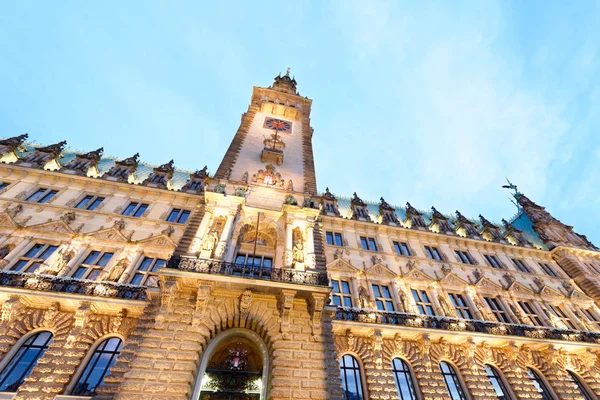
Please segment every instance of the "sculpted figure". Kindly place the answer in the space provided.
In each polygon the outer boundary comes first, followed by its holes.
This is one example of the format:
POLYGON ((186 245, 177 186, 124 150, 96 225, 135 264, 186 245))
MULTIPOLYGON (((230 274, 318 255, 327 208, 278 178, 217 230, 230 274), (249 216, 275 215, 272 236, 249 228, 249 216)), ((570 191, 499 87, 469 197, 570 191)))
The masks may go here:
POLYGON ((298 242, 294 244, 293 251, 293 255, 292 253, 294 263, 304 263, 304 257, 303 244, 300 242, 298 242))
POLYGON ((445 316, 450 317, 454 317, 454 311, 449 305, 447 301, 440 295, 438 295, 438 301, 443 311, 445 316))
POLYGON ((202 242, 202 250, 206 250, 211 252, 211 255, 218 241, 218 236, 216 231, 212 230, 209 234, 205 235, 202 242))
POLYGON ((117 282, 124 272, 128 264, 128 260, 124 258, 125 259, 121 259, 117 264, 116 263, 110 271, 108 275, 105 279, 106 281, 117 282))
POLYGON ((52 275, 54 276, 61 275, 61 276, 66 274, 68 269, 67 265, 71 260, 74 256, 73 250, 69 249, 61 249, 58 254, 58 258, 55 263, 51 266, 43 265, 34 272, 38 274, 52 275))
POLYGON ((370 302, 371 304, 370 298, 364 286, 359 287, 359 307, 362 308, 370 308, 370 302))

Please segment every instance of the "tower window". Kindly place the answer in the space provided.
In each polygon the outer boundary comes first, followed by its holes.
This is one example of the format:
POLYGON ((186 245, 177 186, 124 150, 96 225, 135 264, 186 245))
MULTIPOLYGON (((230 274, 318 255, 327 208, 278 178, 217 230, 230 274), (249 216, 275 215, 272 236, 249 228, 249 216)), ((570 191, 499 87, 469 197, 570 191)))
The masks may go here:
POLYGON ((332 300, 333 304, 337 306, 352 307, 352 301, 351 294, 350 285, 348 281, 340 280, 331 280, 332 290, 332 300))
POLYGON ((376 305, 378 310, 385 311, 394 311, 394 307, 392 299, 391 294, 388 287, 383 285, 372 284, 372 288, 374 293, 376 305))
POLYGON ((527 373, 531 381, 543 400, 553 400, 553 396, 552 396, 550 391, 540 376, 534 371, 530 368, 528 368, 527 373))
POLYGON ((44 244, 34 244, 24 255, 20 257, 16 263, 12 266, 11 270, 23 272, 27 272, 31 273, 38 269, 46 259, 52 255, 56 250, 59 246, 44 244))
POLYGON ((58 192, 59 191, 51 189, 45 188, 40 188, 27 198, 26 201, 30 202, 39 203, 46 203, 50 201, 58 192))
POLYGON ((408 246, 405 242, 400 242, 394 241, 393 244, 395 252, 400 255, 407 256, 411 256, 411 253, 408 246))
POLYGON ((429 246, 424 246, 426 253, 430 259, 439 260, 437 261, 442 261, 442 257, 437 247, 429 246))

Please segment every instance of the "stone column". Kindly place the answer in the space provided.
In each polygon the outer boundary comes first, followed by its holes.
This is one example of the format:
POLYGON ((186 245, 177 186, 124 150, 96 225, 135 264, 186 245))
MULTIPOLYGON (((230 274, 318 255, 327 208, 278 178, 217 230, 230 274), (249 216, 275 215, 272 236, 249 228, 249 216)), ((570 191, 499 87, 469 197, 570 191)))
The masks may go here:
POLYGON ((214 254, 216 259, 222 260, 226 252, 228 243, 232 232, 233 224, 235 218, 239 210, 235 209, 229 211, 224 228, 214 254))
POLYGON ((198 253, 201 248, 202 239, 207 232, 208 226, 212 217, 214 213, 214 207, 206 206, 204 215, 191 243, 187 253, 198 253))
POLYGON ((315 221, 310 219, 307 223, 307 238, 306 245, 307 255, 306 266, 310 269, 314 269, 316 265, 316 260, 314 244, 314 229, 315 221))
POLYGON ((292 255, 293 241, 293 218, 289 217, 286 220, 286 235, 285 242, 284 263, 285 268, 291 268, 292 263, 293 259, 292 255))

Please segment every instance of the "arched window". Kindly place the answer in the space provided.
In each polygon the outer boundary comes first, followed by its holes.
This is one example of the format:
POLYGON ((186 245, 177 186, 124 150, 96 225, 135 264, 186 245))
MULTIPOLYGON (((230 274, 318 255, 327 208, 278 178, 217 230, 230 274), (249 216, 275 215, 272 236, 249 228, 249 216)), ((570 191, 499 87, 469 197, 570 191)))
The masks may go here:
POLYGON ((121 339, 116 337, 112 337, 105 340, 96 347, 83 372, 80 376, 71 394, 82 396, 90 396, 94 394, 97 387, 101 385, 105 377, 109 372, 121 350, 123 343, 121 339))
POLYGON ((495 391, 498 399, 503 400, 509 400, 509 392, 504 384, 504 380, 496 368, 486 364, 484 366, 487 376, 495 391))
POLYGON ((574 388, 583 396, 585 400, 594 400, 594 398, 589 392, 585 385, 583 383, 578 376, 571 371, 567 370, 567 372, 569 376, 574 388))
POLYGON ((462 387, 457 373, 454 368, 447 363, 442 360, 439 365, 448 390, 449 395, 452 400, 467 400, 462 387))
POLYGON ((0 374, 0 392, 12 392, 16 391, 30 373, 33 368, 49 346, 53 336, 51 332, 43 331, 31 335, 21 346, 4 368, 0 374))
POLYGON ((527 373, 538 392, 541 396, 543 400, 554 400, 554 397, 552 396, 550 391, 539 374, 530 368, 528 368, 527 373))
POLYGON ((394 358, 392 362, 392 369, 394 376, 395 381, 399 396, 399 400, 415 400, 417 399, 410 371, 408 366, 406 362, 398 358, 394 358))
POLYGON ((360 366, 355 358, 350 355, 344 355, 340 361, 340 368, 342 380, 342 386, 344 393, 344 400, 364 400, 362 385, 360 366))

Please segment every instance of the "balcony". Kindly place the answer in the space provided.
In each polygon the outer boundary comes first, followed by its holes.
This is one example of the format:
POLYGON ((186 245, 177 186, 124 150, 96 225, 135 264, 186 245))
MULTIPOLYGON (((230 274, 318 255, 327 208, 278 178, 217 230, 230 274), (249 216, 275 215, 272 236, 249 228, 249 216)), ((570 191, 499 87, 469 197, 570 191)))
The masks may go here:
POLYGON ((181 256, 183 257, 175 256, 168 261, 167 268, 199 273, 235 277, 258 280, 270 281, 303 285, 318 286, 329 287, 328 278, 325 272, 302 271, 285 268, 267 268, 256 266, 250 266, 213 260, 191 257, 181 256))
POLYGON ((115 298, 129 300, 146 300, 146 287, 136 286, 103 281, 84 280, 68 277, 61 277, 13 271, 0 271, 0 286, 40 291, 64 293, 109 298, 115 298))
POLYGON ((518 324, 513 324, 476 320, 468 320, 453 318, 396 312, 387 312, 352 308, 338 307, 334 317, 335 320, 388 325, 455 331, 472 332, 495 335, 508 336, 576 342, 596 343, 600 344, 600 333, 596 332, 567 330, 545 327, 540 327, 518 324))

